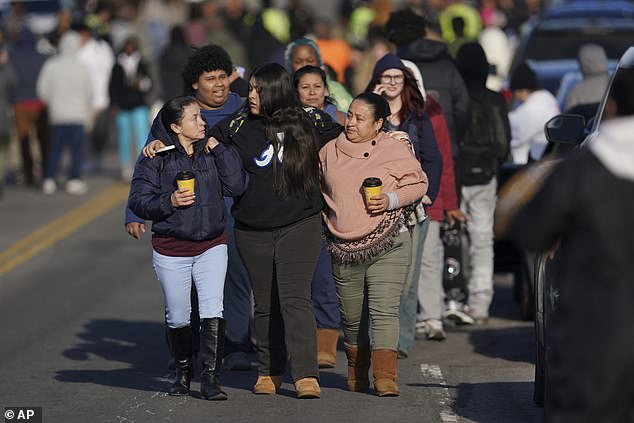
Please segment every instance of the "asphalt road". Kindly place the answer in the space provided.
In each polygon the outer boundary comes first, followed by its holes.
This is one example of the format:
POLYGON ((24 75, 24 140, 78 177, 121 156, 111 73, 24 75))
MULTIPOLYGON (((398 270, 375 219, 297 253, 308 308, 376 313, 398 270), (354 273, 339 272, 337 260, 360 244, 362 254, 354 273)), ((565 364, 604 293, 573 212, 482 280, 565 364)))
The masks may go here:
POLYGON ((233 422, 541 422, 543 411, 532 404, 532 391, 534 352, 532 323, 520 321, 517 307, 512 303, 510 279, 500 275, 496 278, 496 291, 491 320, 486 326, 450 331, 445 342, 418 340, 410 357, 399 361, 399 383, 402 395, 397 398, 379 398, 372 395, 347 392, 345 356, 340 347, 336 368, 321 373, 322 399, 297 401, 288 374, 279 396, 254 396, 250 390, 256 378, 256 370, 224 372, 221 379, 230 397, 226 402, 203 402, 198 395, 198 377, 192 385, 193 393, 188 397, 170 397, 165 393, 169 385, 168 358, 163 329, 163 299, 152 270, 149 236, 135 242, 123 229, 123 202, 126 186, 114 183, 111 175, 89 177, 90 194, 79 198, 60 193, 47 197, 30 189, 8 187, 0 203, 0 411, 9 406, 42 407, 43 422, 193 422, 204 421, 233 422))

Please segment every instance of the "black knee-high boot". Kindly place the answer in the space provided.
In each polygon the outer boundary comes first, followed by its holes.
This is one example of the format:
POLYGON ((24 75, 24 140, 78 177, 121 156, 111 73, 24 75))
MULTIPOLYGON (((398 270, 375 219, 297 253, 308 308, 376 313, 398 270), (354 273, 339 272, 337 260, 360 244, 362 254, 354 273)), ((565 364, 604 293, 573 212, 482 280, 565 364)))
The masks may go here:
POLYGON ((225 338, 225 321, 221 318, 201 319, 201 328, 200 333, 201 343, 201 347, 200 351, 202 359, 203 370, 201 376, 201 396, 206 399, 211 400, 227 400, 227 395, 222 389, 219 382, 219 377, 222 363, 224 342, 225 338))
POLYGON ((175 380, 169 392, 170 395, 186 395, 189 393, 192 371, 192 331, 190 326, 186 326, 181 328, 168 328, 168 334, 169 342, 172 354, 175 360, 175 380))

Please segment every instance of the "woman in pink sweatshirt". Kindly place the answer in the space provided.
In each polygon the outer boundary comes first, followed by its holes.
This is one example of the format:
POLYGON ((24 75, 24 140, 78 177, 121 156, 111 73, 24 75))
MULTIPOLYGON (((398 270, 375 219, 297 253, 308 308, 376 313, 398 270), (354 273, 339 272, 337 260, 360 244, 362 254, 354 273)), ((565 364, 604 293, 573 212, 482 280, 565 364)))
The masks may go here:
POLYGON ((344 132, 321 149, 322 192, 327 205, 324 216, 329 234, 329 246, 333 260, 333 272, 341 305, 345 346, 348 362, 348 386, 351 391, 364 391, 369 388, 368 372, 371 359, 373 368, 374 387, 378 396, 398 396, 399 392, 396 377, 397 346, 399 333, 399 308, 401 291, 411 260, 410 237, 403 221, 411 211, 409 206, 423 197, 427 188, 427 179, 409 144, 390 136, 382 130, 390 111, 387 101, 379 95, 365 92, 354 99, 348 112, 344 132), (362 185, 365 178, 379 178, 381 182, 381 194, 365 199, 362 185), (371 319, 372 353, 370 349, 369 323, 371 319))

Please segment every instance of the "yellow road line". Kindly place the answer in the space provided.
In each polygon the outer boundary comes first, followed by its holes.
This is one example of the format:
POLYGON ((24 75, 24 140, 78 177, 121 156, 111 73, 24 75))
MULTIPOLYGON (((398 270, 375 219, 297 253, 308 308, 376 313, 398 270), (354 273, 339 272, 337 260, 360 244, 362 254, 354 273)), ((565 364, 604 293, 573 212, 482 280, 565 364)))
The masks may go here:
POLYGON ((38 229, 0 253, 0 275, 8 272, 45 249, 116 207, 126 200, 129 192, 129 184, 120 183, 111 186, 90 200, 38 229))

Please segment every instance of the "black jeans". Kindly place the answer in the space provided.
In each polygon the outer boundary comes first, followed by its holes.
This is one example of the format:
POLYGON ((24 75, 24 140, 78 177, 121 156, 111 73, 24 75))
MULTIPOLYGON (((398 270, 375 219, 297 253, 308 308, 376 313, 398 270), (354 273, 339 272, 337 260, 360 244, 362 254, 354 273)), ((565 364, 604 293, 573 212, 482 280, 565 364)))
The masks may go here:
POLYGON ((311 298, 311 282, 320 249, 321 220, 318 214, 294 224, 274 230, 251 230, 235 229, 236 242, 238 250, 248 271, 252 284, 255 304, 254 317, 259 363, 259 374, 264 375, 282 375, 285 371, 288 351, 294 381, 307 377, 318 377, 318 370, 316 346, 316 327, 311 298))

